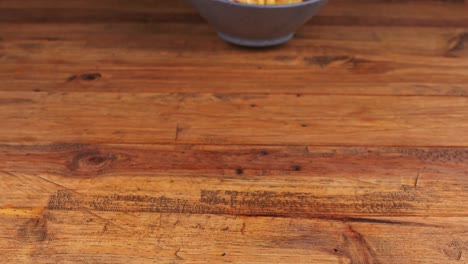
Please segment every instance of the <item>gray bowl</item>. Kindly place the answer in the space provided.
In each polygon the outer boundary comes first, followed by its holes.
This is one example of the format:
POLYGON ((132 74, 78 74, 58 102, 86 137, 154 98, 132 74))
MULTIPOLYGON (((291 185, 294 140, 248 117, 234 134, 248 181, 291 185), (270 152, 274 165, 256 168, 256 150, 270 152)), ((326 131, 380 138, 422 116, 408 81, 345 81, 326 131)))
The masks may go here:
POLYGON ((297 29, 307 22, 311 18, 327 3, 327 0, 307 0, 301 3, 280 5, 256 5, 239 3, 228 0, 188 0, 201 15, 217 30, 219 37, 226 41, 237 45, 253 47, 265 47, 278 45, 286 42, 292 38, 297 29))

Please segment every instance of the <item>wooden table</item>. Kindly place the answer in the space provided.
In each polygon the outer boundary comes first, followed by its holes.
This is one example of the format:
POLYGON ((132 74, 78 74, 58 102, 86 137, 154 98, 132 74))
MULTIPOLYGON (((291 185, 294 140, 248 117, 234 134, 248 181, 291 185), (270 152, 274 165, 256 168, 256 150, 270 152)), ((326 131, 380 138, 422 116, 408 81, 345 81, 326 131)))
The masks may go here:
POLYGON ((468 6, 461 1, 410 1, 334 0, 285 46, 263 50, 239 48, 221 42, 210 27, 182 1, 146 0, 0 0, 0 263, 433 263, 468 263, 468 6))

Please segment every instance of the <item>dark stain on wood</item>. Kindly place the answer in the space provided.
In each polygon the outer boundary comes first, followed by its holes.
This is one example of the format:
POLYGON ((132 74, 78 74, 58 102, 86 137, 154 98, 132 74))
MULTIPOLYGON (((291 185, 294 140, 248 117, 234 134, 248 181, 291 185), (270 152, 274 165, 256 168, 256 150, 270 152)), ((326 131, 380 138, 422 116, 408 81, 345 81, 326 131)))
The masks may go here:
POLYGON ((298 165, 295 165, 290 168, 294 171, 301 171, 302 169, 302 167, 298 165))
POLYGON ((102 78, 102 75, 103 74, 95 72, 97 73, 84 73, 80 75, 72 75, 67 78, 67 82, 71 82, 76 80, 91 81, 100 80, 98 79, 102 78))
POLYGON ((86 73, 81 75, 80 74, 80 79, 86 81, 94 81, 99 79, 103 77, 102 76, 101 73, 86 73))
POLYGON ((284 55, 278 55, 280 56, 275 56, 273 59, 277 61, 283 62, 287 62, 295 60, 298 57, 294 56, 284 55))
POLYGON ((179 124, 177 124, 175 134, 175 141, 178 141, 180 133, 184 131, 184 129, 182 126, 181 128, 179 124))
POLYGON ((182 248, 178 248, 175 252, 174 254, 177 259, 180 260, 184 260, 184 257, 183 259, 180 255, 179 257, 179 253, 181 249, 182 248))
POLYGON ((48 236, 48 229, 47 220, 46 218, 42 216, 43 217, 33 218, 28 220, 23 224, 21 226, 18 231, 18 239, 24 242, 41 242, 47 240, 48 236))
POLYGON ((239 169, 236 169, 235 173, 238 175, 242 175, 244 172, 245 171, 241 168, 237 168, 239 169))

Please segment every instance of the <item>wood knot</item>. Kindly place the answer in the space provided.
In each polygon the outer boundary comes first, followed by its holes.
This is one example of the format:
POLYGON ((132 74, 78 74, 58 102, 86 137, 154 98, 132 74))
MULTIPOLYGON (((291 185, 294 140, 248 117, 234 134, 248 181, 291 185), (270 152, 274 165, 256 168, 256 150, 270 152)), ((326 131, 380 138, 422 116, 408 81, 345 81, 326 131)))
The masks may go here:
POLYGON ((68 162, 67 167, 72 173, 73 175, 88 176, 93 176, 102 173, 106 169, 110 167, 116 159, 116 156, 110 153, 102 153, 98 150, 88 150, 86 151, 80 152, 77 154, 68 162))
POLYGON ((301 171, 302 167, 298 165, 295 165, 290 168, 294 171, 301 171))
POLYGON ((468 43, 468 32, 462 32, 451 38, 448 42, 448 46, 446 54, 446 56, 451 57, 453 57, 457 55, 455 54, 465 49, 467 47, 465 47, 468 43))

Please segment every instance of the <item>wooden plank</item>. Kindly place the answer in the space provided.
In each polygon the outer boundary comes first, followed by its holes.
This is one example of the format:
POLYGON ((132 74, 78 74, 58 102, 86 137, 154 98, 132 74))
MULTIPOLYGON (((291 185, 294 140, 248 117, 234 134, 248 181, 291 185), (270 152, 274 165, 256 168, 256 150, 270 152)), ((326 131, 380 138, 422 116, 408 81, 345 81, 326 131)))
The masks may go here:
POLYGON ((0 216, 0 235, 14 238, 2 241, 0 251, 5 261, 45 263, 53 262, 72 263, 80 262, 103 263, 215 263, 225 262, 248 263, 287 263, 291 261, 299 263, 395 263, 463 263, 466 259, 467 242, 465 234, 467 227, 466 219, 454 218, 398 218, 407 223, 391 223, 392 219, 378 219, 360 222, 327 221, 314 219, 293 219, 261 217, 227 217, 218 215, 157 214, 147 213, 130 214, 115 212, 110 213, 79 211, 43 211, 39 216, 0 216), (408 247, 408 241, 412 241, 413 246, 408 247))
POLYGON ((118 263, 182 262, 199 263, 229 261, 247 263, 295 262, 346 263, 458 263, 465 261, 468 242, 465 235, 468 229, 466 201, 468 191, 466 149, 388 148, 325 148, 220 146, 152 146, 104 145, 94 146, 54 144, 21 146, 5 145, 0 148, 1 168, 0 190, 9 194, 0 198, 0 252, 8 262, 83 262, 118 263), (414 243, 410 249, 407 241, 414 243))
POLYGON ((265 51, 248 51, 230 46, 219 40, 207 25, 149 25, 125 24, 117 26, 103 25, 39 25, 25 24, 0 29, 0 60, 4 62, 0 66, 0 90, 9 91, 28 90, 63 91, 123 91, 129 89, 136 92, 221 93, 298 93, 321 94, 416 95, 468 95, 466 70, 468 64, 466 59, 468 55, 463 47, 465 32, 457 28, 374 28, 370 30, 362 27, 310 26, 300 31, 298 37, 283 49, 273 49, 265 51), (90 72, 99 72, 103 78, 100 82, 90 83, 65 82, 69 77, 90 72), (210 65, 205 64, 206 59, 211 61, 210 65))
POLYGON ((279 93, 401 95, 468 95, 466 70, 467 66, 465 43, 466 39, 466 7, 457 3, 445 4, 430 2, 395 3, 368 1, 352 2, 338 1, 326 8, 322 13, 335 22, 326 24, 315 20, 301 30, 295 40, 282 49, 273 49, 261 52, 235 48, 218 40, 209 26, 204 23, 187 23, 173 17, 141 23, 128 18, 123 12, 142 19, 141 12, 153 12, 154 16, 161 17, 161 12, 194 16, 193 11, 181 2, 169 3, 162 1, 142 1, 137 4, 131 1, 106 1, 97 3, 84 1, 55 1, 48 0, 31 3, 26 6, 15 1, 2 1, 2 10, 31 10, 30 14, 0 16, 6 19, 11 16, 18 20, 13 26, 0 27, 0 90, 9 91, 27 90, 60 91, 111 91, 118 92, 130 89, 135 92, 224 93, 279 93), (65 82, 69 77, 98 71, 103 78, 94 84, 79 82, 65 82), (74 21, 54 21, 54 17, 69 13, 86 16, 74 21), (349 21, 343 24, 336 22, 344 13, 359 19, 348 19, 357 21, 357 26, 349 21), (46 23, 30 23, 29 18, 35 15, 46 16, 46 23), (115 21, 97 21, 85 24, 94 18, 102 18, 115 16, 115 21), (398 25, 411 12, 411 25, 398 25), (371 22, 377 17, 388 20, 386 24, 371 22), (362 27, 362 23, 369 20, 372 27, 362 27), (435 27, 438 23, 444 23, 444 27, 435 27), (213 65, 204 64, 208 58, 213 65))
POLYGON ((31 207, 44 207, 47 202, 49 210, 77 210, 145 212, 165 213, 211 214, 308 218, 338 218, 374 216, 468 216, 468 204, 461 202, 468 199, 468 150, 461 148, 412 148, 300 147, 274 146, 250 147, 245 146, 103 145, 53 144, 24 146, 8 145, 0 146, 0 159, 4 161, 0 168, 4 173, 4 187, 15 186, 16 193, 3 198, 2 204, 18 205, 27 204, 31 207), (22 192, 35 194, 33 200, 25 201, 22 192))
POLYGON ((0 97, 0 118, 2 122, 0 133, 0 142, 34 142, 103 143, 157 143, 202 144, 328 145, 399 146, 467 146, 468 126, 467 114, 468 98, 464 97, 339 96, 291 95, 267 95, 263 94, 245 95, 196 94, 110 93, 89 93, 1 92, 0 97))
POLYGON ((467 6, 461 1, 417 1, 333 0, 320 14, 298 32, 295 40, 280 48, 254 51, 230 46, 217 39, 212 29, 184 1, 124 0, 42 0, 26 1, 4 0, 0 2, 0 242, 0 262, 17 263, 462 263, 468 262, 468 144, 467 6))

